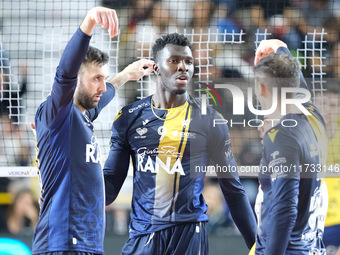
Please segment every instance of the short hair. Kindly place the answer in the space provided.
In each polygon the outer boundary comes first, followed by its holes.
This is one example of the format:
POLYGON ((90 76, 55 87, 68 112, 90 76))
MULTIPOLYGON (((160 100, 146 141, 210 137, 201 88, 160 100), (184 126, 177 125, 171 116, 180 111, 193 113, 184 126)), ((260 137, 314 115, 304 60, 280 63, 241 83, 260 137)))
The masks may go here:
POLYGON ((257 66, 254 67, 255 81, 266 84, 271 87, 276 87, 279 89, 283 87, 299 87, 300 81, 300 76, 299 72, 300 68, 300 64, 297 59, 291 56, 284 53, 274 53, 260 60, 257 66))
POLYGON ((191 43, 184 35, 176 33, 173 33, 165 35, 158 39, 156 41, 152 48, 153 57, 154 61, 157 61, 158 54, 167 44, 171 44, 181 46, 187 46, 191 49, 192 49, 192 45, 191 43))
POLYGON ((109 59, 109 55, 107 53, 103 52, 97 48, 90 46, 89 47, 87 53, 84 60, 83 61, 81 66, 87 66, 90 64, 100 65, 104 65, 108 63, 109 59))

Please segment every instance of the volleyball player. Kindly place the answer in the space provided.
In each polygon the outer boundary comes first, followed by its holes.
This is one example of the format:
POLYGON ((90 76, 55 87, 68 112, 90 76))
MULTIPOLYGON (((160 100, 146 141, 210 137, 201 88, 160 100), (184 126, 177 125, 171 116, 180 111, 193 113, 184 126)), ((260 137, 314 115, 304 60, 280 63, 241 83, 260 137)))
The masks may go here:
POLYGON ((89 10, 80 26, 68 43, 59 63, 51 93, 39 107, 36 113, 35 122, 37 145, 37 162, 42 184, 41 207, 39 220, 33 238, 33 254, 103 254, 103 245, 105 226, 105 220, 104 185, 99 146, 93 128, 92 122, 114 96, 117 89, 129 80, 137 80, 152 71, 153 62, 148 60, 141 60, 130 65, 107 83, 105 81, 108 76, 108 55, 95 48, 88 46, 96 24, 108 29, 110 38, 118 34, 118 22, 115 10, 100 7, 96 7, 89 10), (142 69, 145 65, 148 69, 142 69))
POLYGON ((152 48, 155 64, 154 68, 157 79, 155 94, 125 107, 119 112, 112 126, 111 147, 104 169, 106 200, 107 205, 113 202, 117 196, 127 175, 130 159, 132 157, 134 178, 133 183, 132 210, 130 226, 130 237, 123 248, 122 254, 208 254, 208 241, 205 223, 208 219, 206 212, 208 208, 202 195, 205 174, 204 170, 212 160, 216 167, 233 169, 236 171, 217 172, 219 183, 234 220, 249 248, 255 242, 256 228, 255 218, 248 199, 237 174, 235 160, 231 150, 229 134, 227 125, 214 125, 214 121, 219 121, 223 119, 213 108, 207 108, 207 115, 201 114, 201 104, 188 95, 187 89, 194 72, 194 61, 190 42, 182 35, 175 33, 166 35, 158 39, 152 48))
MULTIPOLYGON (((281 106, 280 92, 283 87, 308 89, 307 85, 300 70, 300 66, 297 60, 292 57, 285 43, 278 40, 265 40, 260 43, 256 53, 254 73, 255 77, 255 93, 263 109, 268 109, 274 104, 273 93, 275 87, 279 92, 276 111, 264 118, 277 120, 274 127, 270 128, 264 134, 263 140, 264 148, 260 168, 259 180, 260 184, 255 210, 258 216, 258 229, 255 254, 277 255, 284 254, 326 254, 322 238, 328 202, 327 188, 323 179, 317 175, 326 166, 327 142, 324 120, 317 108, 310 101, 302 104, 311 115, 305 115, 292 105, 287 105, 285 116, 280 112, 285 109, 281 106)), ((289 99, 302 99, 302 94, 297 93, 289 99)))

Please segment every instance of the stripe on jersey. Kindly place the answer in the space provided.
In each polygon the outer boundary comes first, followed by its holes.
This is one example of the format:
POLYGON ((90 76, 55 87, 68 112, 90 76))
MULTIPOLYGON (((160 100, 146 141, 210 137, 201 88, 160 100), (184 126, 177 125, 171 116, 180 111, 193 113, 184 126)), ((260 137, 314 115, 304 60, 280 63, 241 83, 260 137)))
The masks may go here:
POLYGON ((321 164, 324 165, 327 163, 327 146, 328 140, 326 134, 325 128, 324 126, 319 119, 315 114, 314 111, 309 111, 313 114, 312 115, 306 116, 308 121, 310 124, 316 136, 318 144, 318 146, 321 156, 321 164))
MULTIPOLYGON (((175 118, 171 119, 173 115, 178 113, 178 107, 169 109, 166 119, 163 123, 163 130, 166 130, 166 134, 159 143, 159 152, 164 152, 158 154, 159 160, 165 164, 163 165, 168 165, 168 161, 170 164, 170 170, 182 168, 181 162, 187 140, 186 135, 182 136, 181 133, 189 130, 189 122, 191 115, 191 105, 190 107, 187 101, 183 109, 175 118)), ((161 164, 159 166, 159 171, 156 175, 155 186, 155 202, 154 206, 155 214, 161 217, 168 217, 174 209, 175 202, 177 199, 179 188, 180 173, 176 171, 171 174, 164 170, 161 164)))

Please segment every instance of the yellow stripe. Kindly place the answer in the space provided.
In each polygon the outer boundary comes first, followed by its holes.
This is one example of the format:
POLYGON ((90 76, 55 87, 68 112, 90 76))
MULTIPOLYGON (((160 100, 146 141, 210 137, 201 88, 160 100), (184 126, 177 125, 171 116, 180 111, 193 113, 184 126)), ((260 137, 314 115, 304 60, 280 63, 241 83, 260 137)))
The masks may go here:
MULTIPOLYGON (((184 136, 182 143, 181 149, 180 151, 180 155, 183 155, 184 153, 185 148, 187 143, 187 136, 184 136)), ((178 194, 179 190, 179 183, 181 175, 179 174, 177 174, 176 183, 176 189, 175 194, 178 194)), ((190 120, 191 118, 191 114, 192 108, 190 105, 188 111, 186 119, 184 115, 184 120, 190 120)), ((190 124, 186 125, 184 131, 181 132, 188 133, 190 124)), ((173 205, 173 212, 175 209, 175 202, 173 205)), ((182 126, 182 130, 183 130, 183 126, 181 125, 182 126)), ((182 162, 182 157, 181 160, 182 162)), ((186 112, 185 110, 184 112, 186 112)))
MULTIPOLYGON (((183 126, 182 121, 186 120, 186 114, 189 106, 189 111, 188 118, 190 121, 191 111, 191 107, 186 101, 186 105, 183 109, 175 118, 171 119, 172 115, 177 113, 179 109, 178 107, 174 108, 168 110, 167 118, 164 122, 164 126, 166 130, 166 134, 163 139, 159 143, 159 151, 158 158, 167 166, 167 161, 170 157, 170 171, 176 163, 178 157, 181 162, 182 157, 186 144, 187 139, 188 138, 184 137, 182 142, 182 137, 178 134, 183 131, 183 126), (182 143, 182 145, 180 152, 178 151, 181 144, 182 143), (169 151, 166 151, 168 147, 169 151)), ((166 214, 160 216, 169 216, 168 214, 170 211, 173 198, 176 202, 176 196, 178 193, 179 182, 180 178, 180 174, 178 172, 175 180, 176 173, 170 174, 160 165, 159 170, 156 176, 155 201, 154 208, 160 208, 166 214), (176 185, 175 196, 173 196, 174 190, 174 185, 176 185)), ((186 125, 186 133, 189 128, 189 125, 186 125)))
POLYGON ((321 153, 321 164, 324 165, 327 163, 327 146, 328 140, 327 138, 325 129, 323 125, 319 119, 315 116, 313 112, 310 112, 314 115, 306 116, 316 136, 318 142, 318 146, 319 150, 321 153))
POLYGON ((11 204, 12 200, 10 193, 0 193, 0 204, 2 205, 6 205, 11 204))

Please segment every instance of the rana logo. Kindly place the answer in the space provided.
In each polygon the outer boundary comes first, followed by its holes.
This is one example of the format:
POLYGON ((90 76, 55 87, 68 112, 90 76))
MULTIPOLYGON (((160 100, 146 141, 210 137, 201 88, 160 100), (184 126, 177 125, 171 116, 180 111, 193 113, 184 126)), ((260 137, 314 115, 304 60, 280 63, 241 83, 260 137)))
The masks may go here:
MULTIPOLYGON (((220 97, 216 90, 211 86, 205 83, 199 82, 199 84, 204 86, 211 90, 216 96, 218 99, 222 107, 222 102, 220 97)), ((207 111, 206 100, 206 94, 202 94, 202 115, 206 115, 207 111)), ((216 107, 217 105, 217 103, 214 96, 213 95, 210 91, 204 88, 200 88, 200 90, 206 92, 212 99, 215 105, 216 107)))

